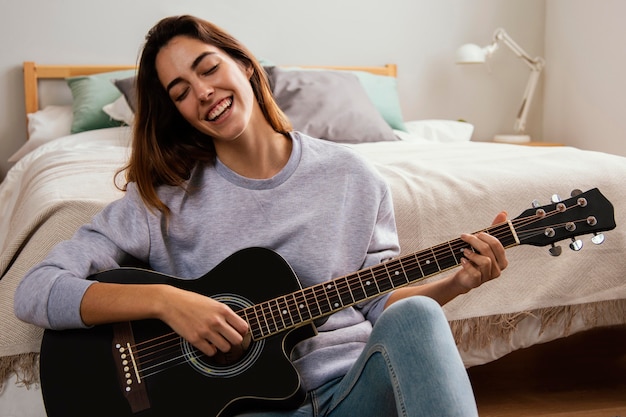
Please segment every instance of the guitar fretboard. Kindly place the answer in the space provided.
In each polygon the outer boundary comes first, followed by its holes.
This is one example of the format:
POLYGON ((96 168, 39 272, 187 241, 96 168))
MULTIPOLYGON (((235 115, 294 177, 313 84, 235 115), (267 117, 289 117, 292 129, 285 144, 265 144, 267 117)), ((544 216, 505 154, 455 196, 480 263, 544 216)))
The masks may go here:
MULTIPOLYGON (((464 251, 473 249, 461 239, 455 239, 430 248, 396 258, 390 260, 339 278, 319 284, 242 309, 237 313, 249 323, 253 339, 258 340, 313 321, 359 303, 408 285, 455 267, 460 264, 464 251)), ((512 225, 508 222, 482 230, 498 237, 505 248, 518 244, 512 225)))

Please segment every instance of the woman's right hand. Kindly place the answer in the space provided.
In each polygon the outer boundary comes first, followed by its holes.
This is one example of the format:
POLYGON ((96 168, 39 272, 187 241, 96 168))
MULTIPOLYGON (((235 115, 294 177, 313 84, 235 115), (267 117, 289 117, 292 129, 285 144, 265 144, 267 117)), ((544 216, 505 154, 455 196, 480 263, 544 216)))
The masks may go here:
POLYGON ((219 351, 225 353, 230 351, 233 346, 241 346, 248 329, 248 324, 227 305, 203 295, 169 286, 164 286, 164 297, 161 312, 158 318, 165 322, 176 332, 208 356, 213 356, 219 351))

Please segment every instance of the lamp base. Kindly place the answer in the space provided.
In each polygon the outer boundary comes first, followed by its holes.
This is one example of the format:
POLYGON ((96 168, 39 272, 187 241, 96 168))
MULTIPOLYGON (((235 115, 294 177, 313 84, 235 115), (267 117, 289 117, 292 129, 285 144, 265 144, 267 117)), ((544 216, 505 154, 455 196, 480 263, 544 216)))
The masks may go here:
POLYGON ((494 142, 505 143, 526 143, 531 141, 530 135, 518 134, 501 134, 499 135, 495 135, 493 139, 494 142))

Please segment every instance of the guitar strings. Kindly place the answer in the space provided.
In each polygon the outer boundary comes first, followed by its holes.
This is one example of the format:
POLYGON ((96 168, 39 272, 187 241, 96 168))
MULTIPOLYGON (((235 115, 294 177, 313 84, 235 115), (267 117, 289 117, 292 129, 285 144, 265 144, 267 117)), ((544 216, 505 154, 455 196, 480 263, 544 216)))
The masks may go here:
MULTIPOLYGON (((328 282, 305 288, 297 292, 266 301, 237 311, 250 325, 254 340, 281 332, 295 325, 321 318, 335 310, 358 303, 354 298, 355 285, 365 297, 362 301, 370 297, 366 287, 375 284, 374 296, 439 273, 449 268, 441 269, 440 264, 456 266, 460 263, 460 256, 455 255, 466 249, 474 250, 462 239, 454 239, 425 250, 399 257, 343 277, 336 278, 328 282), (389 271, 397 271, 397 277, 409 277, 418 273, 418 280, 404 279, 398 284, 394 284, 394 277, 389 271), (435 271, 436 267, 436 272, 424 273, 424 269, 435 271), (343 303, 344 298, 349 303, 343 303)), ((145 340, 132 346, 139 367, 138 371, 142 378, 146 378, 171 367, 186 363, 188 355, 181 348, 181 337, 173 331, 154 338, 145 340)), ((510 226, 521 228, 561 213, 558 209, 541 216, 528 216, 494 225, 479 231, 489 233, 500 240, 512 234, 510 226)), ((516 231, 520 241, 543 234, 547 226, 516 231)), ((192 353, 197 355, 202 353, 192 345, 192 353)), ((557 223, 548 227, 564 227, 565 223, 557 223)), ((571 222, 586 222, 587 218, 571 222)), ((578 206, 574 205, 566 208, 568 210, 578 206)))

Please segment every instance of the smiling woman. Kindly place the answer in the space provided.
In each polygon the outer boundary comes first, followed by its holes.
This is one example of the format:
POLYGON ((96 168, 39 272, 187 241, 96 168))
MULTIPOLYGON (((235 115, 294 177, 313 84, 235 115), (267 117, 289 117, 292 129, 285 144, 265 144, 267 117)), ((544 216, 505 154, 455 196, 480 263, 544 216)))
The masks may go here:
MULTIPOLYGON (((545 212, 554 212, 553 194, 568 195, 572 189, 600 188, 616 207, 626 204, 626 163, 622 157, 566 147, 527 147, 470 141, 473 125, 450 120, 402 120, 393 66, 339 68, 343 71, 265 65, 265 70, 274 98, 294 126, 292 145, 315 144, 318 138, 340 143, 328 158, 294 147, 295 171, 289 161, 285 169, 269 180, 250 179, 233 171, 218 157, 196 164, 179 195, 176 186, 158 186, 158 194, 173 211, 168 224, 157 209, 148 210, 131 183, 127 194, 113 187, 114 172, 127 163, 135 122, 109 129, 98 123, 91 130, 71 135, 72 107, 42 108, 29 117, 34 134, 0 188, 0 229, 9 231, 0 237, 0 375, 8 375, 0 399, 0 415, 11 415, 41 401, 36 371, 43 332, 40 328, 17 319, 13 311, 15 289, 27 273, 50 253, 50 260, 71 247, 73 266, 90 264, 88 274, 119 262, 119 257, 105 255, 110 244, 124 246, 131 253, 149 260, 161 271, 195 267, 200 275, 248 244, 273 248, 298 271, 298 281, 268 301, 254 296, 276 289, 282 276, 265 267, 273 261, 234 257, 233 263, 245 273, 230 273, 206 293, 243 317, 255 334, 240 362, 224 370, 185 339, 167 336, 175 355, 184 360, 159 374, 170 380, 184 381, 177 372, 245 374, 271 343, 300 340, 298 331, 281 340, 285 326, 308 326, 321 307, 335 314, 318 331, 319 335, 296 346, 293 357, 297 369, 318 371, 326 359, 307 355, 326 341, 349 340, 351 329, 331 330, 333 322, 377 313, 351 304, 376 283, 386 292, 390 281, 399 286, 416 277, 406 274, 420 268, 429 282, 448 278, 453 265, 440 256, 451 241, 456 246, 459 231, 485 228, 495 210, 506 208, 514 215, 531 208, 532 199, 546 200, 545 212), (373 270, 377 258, 391 256, 391 237, 379 233, 390 220, 383 215, 373 221, 367 198, 356 194, 378 194, 377 179, 350 154, 335 154, 348 147, 371 163, 389 186, 398 238, 403 254, 373 270), (342 257, 352 244, 366 240, 348 234, 355 229, 361 233, 371 225, 367 251, 362 271, 337 276, 359 262, 342 257), (106 234, 94 250, 67 242, 52 250, 56 243, 70 238, 85 224, 79 235, 106 234), (134 202, 126 227, 110 228, 118 198, 130 201, 134 202), (234 185, 225 192, 213 192, 199 203, 198 192, 216 183, 234 185), (12 394, 21 382, 28 385, 20 390, 34 400, 27 402, 12 394), (177 248, 168 252, 156 247, 162 241, 177 248), (394 129, 389 139, 380 122, 394 129), (146 238, 149 230, 151 244, 132 243, 146 238), (332 274, 336 281, 319 282, 332 274), (342 201, 353 203, 344 209, 342 201), (267 335, 280 328, 279 335, 267 335)), ((464 363, 468 368, 489 362, 520 348, 553 340, 582 330, 626 322, 626 288, 624 284, 626 228, 607 231, 603 245, 594 245, 584 234, 603 234, 612 220, 611 204, 598 205, 593 204, 548 216, 556 236, 549 239, 543 228, 536 238, 549 245, 565 239, 563 254, 555 259, 546 249, 524 244, 509 249, 510 264, 500 277, 442 306, 464 363), (571 237, 585 244, 577 253, 566 249, 571 237), (586 223, 590 215, 598 219, 596 227, 586 223), (567 232, 574 220, 578 230, 567 232)), ((109 72, 133 67, 60 66, 66 75, 78 76, 82 67, 92 71, 82 81, 91 87, 75 99, 109 122, 99 97, 113 97, 119 106, 135 107, 120 94, 133 91, 134 77, 109 72)), ((76 375, 96 393, 107 378, 80 374, 112 360, 112 344, 107 341, 103 360, 94 360, 84 349, 69 358, 55 358, 44 348, 42 369, 64 368, 48 374, 43 391, 69 405, 77 400, 53 389, 75 383, 62 378, 76 375)), ((280 373, 274 364, 286 360, 281 351, 266 368, 255 368, 251 374, 262 376, 249 385, 272 388, 263 377, 270 374, 292 388, 293 372, 280 373)), ((520 359, 506 376, 525 369, 536 386, 538 363, 520 359)), ((32 280, 23 294, 36 299, 51 283, 45 278, 32 280)), ((141 373, 150 397, 173 403, 169 392, 151 392, 156 377, 141 373)), ((69 332, 46 329, 44 338, 47 342, 66 335, 93 335, 84 329, 69 332)), ((531 216, 510 218, 513 227, 532 228, 531 216)), ((75 279, 65 273, 53 287, 66 295, 73 293, 60 288, 75 279)), ((35 78, 58 66, 33 65, 35 78)), ((202 286, 190 273, 180 287, 202 286)), ((626 211, 615 210, 615 224, 626 223, 626 211)), ((300 386, 320 376, 316 373, 299 377, 300 386)), ((139 343, 141 323, 129 322, 139 343)), ((377 333, 384 317, 394 311, 389 307, 373 327, 377 333)), ((416 366, 418 352, 402 363, 416 366)), ((497 399, 510 409, 511 397, 501 396, 497 399)), ((75 307, 48 310, 52 314, 79 309, 75 307)), ((166 98, 173 114, 179 114, 170 96, 166 98)), ((57 104, 44 88, 44 102, 57 104)), ((181 400, 190 391, 180 382, 181 400)), ((105 387, 119 393, 119 381, 105 387)), ((229 392, 226 382, 218 380, 219 389, 229 392)), ((175 141, 183 133, 176 131, 169 140, 175 141)), ((368 398, 378 391, 369 385, 368 398)), ((104 405, 102 397, 88 401, 104 405)))
MULTIPOLYGON (((462 234, 459 248, 472 248, 456 258, 461 268, 436 282, 410 287, 401 261, 381 263, 400 254, 390 186, 368 160, 353 149, 295 131, 274 99, 265 70, 243 45, 212 23, 190 16, 176 16, 159 21, 149 33, 141 55, 136 82, 137 97, 131 153, 127 166, 123 197, 110 203, 69 239, 59 244, 23 278, 15 294, 16 317, 47 329, 43 339, 41 361, 43 395, 49 417, 81 414, 80 406, 63 397, 63 373, 84 381, 86 390, 71 393, 85 402, 103 404, 89 414, 122 416, 149 408, 153 415, 177 414, 181 401, 191 405, 208 391, 218 393, 210 404, 201 405, 211 415, 227 415, 244 410, 256 414, 262 407, 291 408, 300 414, 313 415, 312 397, 326 405, 322 413, 349 416, 370 413, 389 415, 476 415, 476 406, 469 380, 440 304, 498 277, 508 264, 501 241, 488 233, 462 234), (210 371, 197 372, 189 367, 170 367, 171 361, 158 358, 158 375, 146 374, 135 343, 148 345, 155 339, 184 352, 173 356, 210 371), (76 355, 101 351, 95 344, 102 338, 107 357, 130 358, 135 370, 123 371, 122 391, 105 386, 116 373, 107 360, 95 360, 103 369, 82 366, 76 355), (129 256, 155 269, 146 275, 118 268, 129 256), (270 386, 261 380, 271 371, 282 383, 270 386), (144 327, 145 319, 158 319, 156 326, 144 327), (122 332, 112 323, 129 323, 122 332), (74 352, 64 359, 54 352, 74 352), (332 316, 314 329, 314 322, 332 316), (347 276, 368 278, 355 281, 347 276)), ((503 213, 495 221, 505 225, 503 213)))

